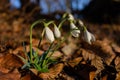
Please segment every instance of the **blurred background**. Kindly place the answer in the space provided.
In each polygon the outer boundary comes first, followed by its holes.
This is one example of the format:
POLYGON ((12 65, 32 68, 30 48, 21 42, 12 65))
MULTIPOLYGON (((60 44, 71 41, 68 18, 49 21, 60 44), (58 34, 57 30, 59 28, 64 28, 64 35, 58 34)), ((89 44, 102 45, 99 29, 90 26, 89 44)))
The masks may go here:
MULTIPOLYGON (((37 20, 42 19, 50 20, 54 20, 56 24, 59 24, 61 20, 62 15, 66 12, 68 12, 74 15, 75 18, 80 19, 82 20, 87 28, 96 38, 96 40, 105 41, 105 43, 113 42, 119 45, 120 47, 120 4, 120 0, 1 0, 0 3, 0 45, 1 45, 6 49, 8 49, 8 47, 12 48, 11 47, 15 48, 23 44, 21 43, 26 42, 26 44, 29 44, 29 37, 30 33, 29 30, 32 23, 37 20)), ((42 24, 38 24, 33 30, 33 39, 35 39, 39 40, 40 36, 40 32, 41 33, 43 29, 43 25, 42 24)), ((66 21, 63 25, 62 33, 65 34, 69 28, 70 27, 69 22, 66 21)), ((1 50, 1 46, 0 48, 1 50)))
MULTIPOLYGON (((90 22, 99 23, 110 23, 110 24, 114 23, 119 24, 120 22, 120 0, 2 0, 0 3, 0 13, 8 13, 6 14, 10 16, 6 18, 8 19, 6 20, 11 20, 13 18, 24 17, 27 22, 38 19, 43 18, 56 19, 60 19, 61 15, 65 12, 70 12, 77 18, 83 19, 90 22), (29 21, 28 19, 29 17, 29 21)), ((4 14, 3 14, 1 15, 6 15, 4 14)))

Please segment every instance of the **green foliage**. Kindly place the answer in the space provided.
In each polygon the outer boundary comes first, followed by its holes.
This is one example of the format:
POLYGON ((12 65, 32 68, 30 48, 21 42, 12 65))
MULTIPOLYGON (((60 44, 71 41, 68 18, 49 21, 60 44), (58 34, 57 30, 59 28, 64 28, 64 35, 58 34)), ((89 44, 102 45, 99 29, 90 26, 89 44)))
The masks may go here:
POLYGON ((48 66, 53 63, 56 63, 56 60, 54 60, 50 58, 49 59, 48 53, 49 53, 52 46, 51 44, 51 47, 48 47, 50 48, 41 55, 42 56, 38 55, 38 51, 34 51, 32 48, 32 61, 30 57, 30 53, 31 52, 27 53, 27 58, 24 58, 18 55, 18 57, 24 62, 24 66, 23 64, 22 69, 27 69, 34 68, 40 72, 48 72, 48 66))

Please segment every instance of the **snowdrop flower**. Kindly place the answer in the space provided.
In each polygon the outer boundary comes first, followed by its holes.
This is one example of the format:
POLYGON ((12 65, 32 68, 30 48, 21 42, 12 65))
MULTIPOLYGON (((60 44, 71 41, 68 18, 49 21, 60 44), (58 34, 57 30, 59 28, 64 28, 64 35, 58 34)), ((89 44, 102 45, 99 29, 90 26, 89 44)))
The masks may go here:
POLYGON ((55 24, 54 26, 54 33, 56 38, 60 38, 61 37, 61 33, 59 29, 55 24))
POLYGON ((54 39, 54 35, 52 31, 52 29, 51 31, 49 27, 45 27, 45 36, 47 40, 51 43, 56 39, 54 39))
POLYGON ((70 14, 68 15, 69 19, 70 20, 74 20, 74 18, 72 14, 70 14))
POLYGON ((91 33, 86 29, 85 28, 83 35, 84 40, 88 43, 91 44, 91 42, 95 41, 95 38, 93 34, 91 33))
POLYGON ((71 22, 70 25, 70 27, 72 31, 71 32, 72 36, 77 37, 79 37, 80 31, 81 30, 77 30, 79 29, 75 26, 75 24, 71 22))

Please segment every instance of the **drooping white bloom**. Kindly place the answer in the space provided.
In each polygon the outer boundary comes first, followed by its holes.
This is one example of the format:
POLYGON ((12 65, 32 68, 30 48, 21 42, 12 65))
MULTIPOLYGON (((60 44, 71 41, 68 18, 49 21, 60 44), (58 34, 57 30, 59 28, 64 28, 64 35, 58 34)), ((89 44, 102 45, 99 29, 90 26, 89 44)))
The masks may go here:
POLYGON ((60 38, 61 37, 61 33, 58 27, 55 25, 54 28, 54 33, 56 38, 60 38))
POLYGON ((70 14, 68 15, 69 19, 70 20, 74 20, 74 18, 72 14, 70 14))
POLYGON ((83 34, 83 37, 86 42, 90 44, 91 44, 91 42, 95 41, 95 36, 86 29, 83 34))
POLYGON ((71 22, 70 25, 70 27, 72 31, 71 32, 72 36, 77 37, 79 37, 80 31, 78 28, 79 27, 76 27, 74 23, 71 22))
POLYGON ((45 27, 45 36, 47 40, 51 43, 55 40, 54 37, 54 35, 52 31, 49 27, 45 27))
POLYGON ((81 25, 79 26, 84 26, 83 22, 80 20, 77 22, 81 25))

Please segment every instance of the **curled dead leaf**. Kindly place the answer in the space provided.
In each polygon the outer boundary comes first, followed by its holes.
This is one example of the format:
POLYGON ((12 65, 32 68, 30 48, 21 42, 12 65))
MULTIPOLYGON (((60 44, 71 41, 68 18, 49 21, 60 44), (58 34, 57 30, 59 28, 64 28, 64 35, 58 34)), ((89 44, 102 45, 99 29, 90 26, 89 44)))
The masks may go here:
POLYGON ((115 63, 115 67, 118 72, 120 71, 120 57, 118 56, 117 56, 114 63, 115 63))
POLYGON ((95 73, 96 75, 100 73, 104 68, 103 63, 101 57, 100 57, 96 55, 94 58, 94 59, 91 60, 91 65, 92 65, 97 68, 97 69, 95 73))
POLYGON ((44 80, 50 80, 55 78, 62 70, 64 66, 63 63, 60 63, 55 65, 51 68, 50 68, 48 73, 43 73, 39 74, 39 77, 43 79, 44 80))
POLYGON ((6 54, 8 55, 4 55, 0 61, 1 61, 0 64, 0 71, 4 73, 7 73, 15 68, 17 68, 21 67, 23 63, 21 61, 18 57, 13 54, 6 54))
POLYGON ((82 59, 82 57, 78 57, 74 59, 69 61, 68 64, 72 67, 74 67, 79 64, 79 63, 82 59))
POLYGON ((114 52, 119 53, 120 56, 120 48, 117 44, 113 43, 114 44, 111 44, 113 51, 116 51, 114 52))
POLYGON ((108 43, 110 42, 102 41, 97 40, 97 41, 92 44, 94 45, 85 45, 84 47, 88 49, 93 51, 96 55, 100 56, 105 62, 107 65, 111 65, 110 64, 115 57, 115 53, 114 53, 110 44, 108 43))
MULTIPOLYGON (((96 75, 95 72, 96 71, 92 71, 91 73, 90 71, 89 77, 90 75, 90 80, 94 80, 96 75)), ((107 77, 109 76, 105 75, 104 78, 103 76, 101 80, 107 80, 107 77)))
POLYGON ((90 51, 83 49, 81 49, 83 58, 85 59, 83 60, 90 60, 94 59, 95 55, 95 54, 90 52, 90 51))
POLYGON ((94 80, 95 76, 95 71, 93 71, 89 73, 90 80, 94 80))
POLYGON ((0 71, 0 80, 20 80, 20 74, 17 69, 15 69, 11 72, 7 73, 1 73, 0 71))

